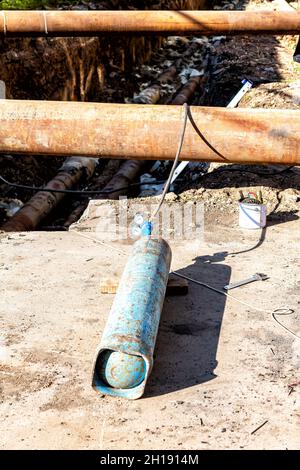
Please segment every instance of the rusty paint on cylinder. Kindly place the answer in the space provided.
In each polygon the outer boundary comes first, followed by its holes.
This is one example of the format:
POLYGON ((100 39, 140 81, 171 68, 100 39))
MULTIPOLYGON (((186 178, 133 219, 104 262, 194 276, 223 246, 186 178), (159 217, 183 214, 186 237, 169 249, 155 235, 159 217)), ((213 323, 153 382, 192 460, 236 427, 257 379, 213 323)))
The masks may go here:
POLYGON ((167 242, 162 239, 152 239, 148 237, 143 237, 133 244, 132 253, 127 262, 102 336, 101 342, 96 354, 93 369, 93 386, 97 391, 114 396, 118 396, 131 399, 139 398, 143 395, 146 383, 151 371, 153 363, 153 355, 168 279, 171 260, 171 250, 167 242))

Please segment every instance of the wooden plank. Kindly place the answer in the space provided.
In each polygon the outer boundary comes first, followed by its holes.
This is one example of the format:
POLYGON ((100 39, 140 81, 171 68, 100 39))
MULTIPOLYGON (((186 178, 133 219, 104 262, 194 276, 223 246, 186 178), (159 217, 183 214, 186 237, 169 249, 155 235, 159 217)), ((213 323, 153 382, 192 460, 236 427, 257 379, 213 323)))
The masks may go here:
MULTIPOLYGON (((187 280, 178 277, 174 275, 170 274, 167 286, 166 295, 169 296, 180 296, 188 294, 188 284, 187 280)), ((119 284, 119 277, 115 276, 105 277, 100 281, 100 294, 116 294, 119 284)))

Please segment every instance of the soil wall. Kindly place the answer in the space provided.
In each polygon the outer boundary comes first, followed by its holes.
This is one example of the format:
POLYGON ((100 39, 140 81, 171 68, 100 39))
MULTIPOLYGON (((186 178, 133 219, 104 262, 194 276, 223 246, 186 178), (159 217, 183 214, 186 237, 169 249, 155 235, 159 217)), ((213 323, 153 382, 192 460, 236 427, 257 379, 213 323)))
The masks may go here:
MULTIPOLYGON (((6 97, 12 99, 72 100, 115 101, 123 101, 122 93, 113 96, 110 90, 116 87, 110 86, 116 80, 120 80, 119 72, 126 77, 136 66, 146 63, 149 59, 153 50, 159 48, 164 39, 160 37, 122 37, 64 38, 37 38, 5 39, 0 41, 0 80, 4 81, 6 86, 6 97)), ((204 7, 205 0, 179 0, 159 1, 148 1, 144 9, 200 9, 204 7)), ((127 1, 118 1, 111 0, 104 2, 95 2, 94 7, 106 9, 135 9, 142 8, 141 2, 135 0, 127 1)), ((85 9, 91 9, 93 4, 87 2, 79 3, 72 8, 85 9)), ((130 95, 133 90, 127 90, 130 95)))

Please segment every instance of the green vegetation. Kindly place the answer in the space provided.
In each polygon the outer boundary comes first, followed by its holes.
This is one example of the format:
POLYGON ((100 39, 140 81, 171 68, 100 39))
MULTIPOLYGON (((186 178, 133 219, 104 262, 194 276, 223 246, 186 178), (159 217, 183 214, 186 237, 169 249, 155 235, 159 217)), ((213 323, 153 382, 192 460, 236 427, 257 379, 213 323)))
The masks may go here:
POLYGON ((0 2, 0 4, 2 9, 23 9, 38 8, 45 5, 47 2, 44 0, 4 0, 0 2))
POLYGON ((0 3, 0 9, 9 10, 16 9, 14 10, 21 9, 19 10, 26 9, 35 9, 40 8, 44 6, 54 6, 59 4, 60 3, 71 3, 71 1, 65 0, 11 0, 1 0, 0 3))

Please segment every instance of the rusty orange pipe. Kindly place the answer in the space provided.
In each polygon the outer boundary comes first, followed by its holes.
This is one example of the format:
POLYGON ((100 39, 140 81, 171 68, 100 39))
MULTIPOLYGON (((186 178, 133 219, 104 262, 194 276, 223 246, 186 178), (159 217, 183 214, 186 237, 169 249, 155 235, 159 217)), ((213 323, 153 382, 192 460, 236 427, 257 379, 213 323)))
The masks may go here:
MULTIPOLYGON (((58 156, 102 156, 119 159, 148 160, 171 160, 175 157, 184 111, 182 106, 166 105, 147 105, 96 103, 0 100, 0 153, 40 154, 58 156)), ((252 163, 300 164, 300 114, 298 110, 271 109, 252 109, 240 108, 234 109, 203 107, 190 107, 195 121, 202 134, 201 139, 189 123, 187 129, 181 159, 193 161, 206 161, 252 163)))
MULTIPOLYGON (((42 220, 46 218, 51 212, 63 199, 66 194, 60 193, 53 193, 41 190, 32 196, 32 198, 9 220, 3 225, 1 229, 8 232, 15 231, 24 231, 35 230, 42 220)), ((60 169, 58 173, 45 187, 45 189, 58 190, 66 190, 70 189, 79 182, 83 175, 90 177, 95 170, 96 164, 96 159, 74 158, 69 158, 60 169)))
POLYGON ((295 34, 300 32, 300 11, 294 11, 180 11, 151 11, 146 11, 0 11, 0 37, 12 36, 94 36, 98 34, 115 33, 177 35, 199 34, 206 35, 225 34, 229 35, 244 34, 295 34))

